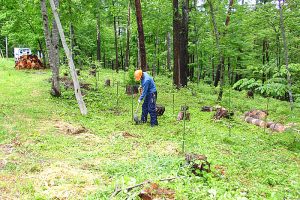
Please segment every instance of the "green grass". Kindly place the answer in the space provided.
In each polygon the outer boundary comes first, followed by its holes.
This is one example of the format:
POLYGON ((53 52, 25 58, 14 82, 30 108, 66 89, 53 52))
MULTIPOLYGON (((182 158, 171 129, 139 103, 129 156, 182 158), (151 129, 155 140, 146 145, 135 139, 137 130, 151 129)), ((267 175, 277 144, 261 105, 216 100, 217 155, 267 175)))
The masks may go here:
MULTIPOLYGON (((292 130, 281 133, 273 133, 242 121, 243 113, 253 108, 266 109, 267 99, 257 95, 254 100, 246 98, 244 92, 231 91, 231 108, 235 113, 233 120, 212 121, 212 113, 199 112, 203 105, 216 105, 217 89, 203 84, 190 84, 188 88, 178 91, 173 88, 170 79, 161 75, 155 79, 158 87, 158 103, 166 106, 166 112, 159 120, 159 126, 151 129, 148 123, 137 126, 132 124, 131 115, 131 97, 124 94, 124 86, 128 75, 122 72, 118 74, 102 68, 100 72, 99 90, 84 91, 89 114, 82 117, 71 90, 63 90, 62 98, 54 98, 49 95, 50 87, 49 79, 50 71, 15 71, 11 61, 1 59, 0 64, 0 199, 53 199, 109 199, 117 184, 122 189, 147 180, 156 181, 163 178, 181 175, 186 177, 172 182, 164 182, 158 183, 163 187, 175 190, 177 199, 300 199, 300 135, 292 130), (176 114, 182 105, 189 105, 192 120, 186 123, 185 150, 189 152, 206 155, 211 163, 213 172, 200 177, 191 175, 183 165, 182 142, 183 122, 176 122, 176 114), (67 134, 55 126, 61 123, 68 123, 76 126, 81 125, 89 129, 88 133, 73 135, 67 134), (108 88, 103 86, 106 78, 113 79, 114 85, 108 88), (225 171, 224 177, 213 167, 222 165, 225 171), (119 81, 119 108, 116 99, 117 81, 119 81), (173 114, 172 94, 175 94, 175 114, 173 114), (129 133, 135 137, 123 137, 124 132, 129 133), (232 126, 231 135, 228 130, 230 122, 232 126), (217 197, 212 197, 215 190, 217 197), (1 169, 1 162, 5 164, 1 169)), ((300 123, 299 104, 293 114, 289 110, 289 103, 271 99, 269 107, 270 115, 268 119, 285 123, 300 123)), ((122 191, 114 199, 138 199, 140 187, 129 192, 122 191)), ((95 87, 95 81, 85 70, 80 78, 90 83, 95 87)), ((226 108, 229 104, 229 91, 227 87, 222 104, 226 108)), ((137 104, 137 96, 134 100, 134 110, 137 104)), ((61 71, 66 71, 65 66, 61 71)))

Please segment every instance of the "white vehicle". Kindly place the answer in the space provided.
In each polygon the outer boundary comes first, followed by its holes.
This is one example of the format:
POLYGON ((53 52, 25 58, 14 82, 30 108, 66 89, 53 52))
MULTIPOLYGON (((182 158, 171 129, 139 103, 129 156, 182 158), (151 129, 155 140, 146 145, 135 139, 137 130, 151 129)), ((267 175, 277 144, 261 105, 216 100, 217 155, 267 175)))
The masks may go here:
POLYGON ((15 62, 17 62, 21 56, 26 55, 31 55, 31 50, 28 48, 14 48, 14 56, 15 62))

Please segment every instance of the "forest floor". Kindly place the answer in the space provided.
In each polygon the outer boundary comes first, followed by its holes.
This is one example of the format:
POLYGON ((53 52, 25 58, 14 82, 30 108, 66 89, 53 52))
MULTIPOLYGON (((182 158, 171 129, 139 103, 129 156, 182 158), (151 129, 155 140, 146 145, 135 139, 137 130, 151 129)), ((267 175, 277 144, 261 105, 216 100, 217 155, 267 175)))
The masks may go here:
MULTIPOLYGON (((213 113, 200 111, 201 107, 207 105, 216 106, 217 89, 205 84, 190 84, 188 88, 177 91, 172 87, 171 79, 166 76, 159 76, 155 79, 158 87, 158 103, 166 107, 166 113, 159 118, 159 127, 151 128, 149 124, 137 125, 132 124, 132 97, 125 94, 125 83, 128 75, 123 72, 118 74, 107 69, 100 69, 99 90, 84 91, 88 110, 88 116, 81 116, 72 90, 63 90, 62 98, 54 98, 49 95, 50 84, 48 80, 51 76, 50 70, 30 71, 16 71, 12 60, 0 60, 0 199, 109 199, 117 186, 123 190, 112 199, 136 199, 143 187, 138 187, 130 191, 124 189, 148 180, 158 183, 160 187, 174 191, 176 199, 300 199, 300 135, 292 129, 280 134, 243 122, 243 113, 252 109, 267 109, 267 99, 256 95, 254 99, 248 99, 244 91, 240 92, 231 90, 231 109, 235 114, 231 121, 225 119, 218 121, 211 120, 213 113), (185 152, 206 155, 211 165, 212 172, 199 177, 191 174, 185 164, 185 158, 182 148, 183 128, 185 123, 175 120, 181 105, 187 104, 192 119, 186 122, 185 152), (110 78, 113 83, 111 87, 104 87, 105 78, 110 78), (160 179, 181 176, 173 181, 159 182, 160 179), (173 93, 175 97, 175 113, 173 113, 173 93), (117 102, 117 84, 119 91, 119 97, 117 102), (232 128, 230 133, 228 128, 230 123, 232 128)), ((295 129, 299 129, 300 119, 299 105, 293 113, 289 111, 289 103, 270 98, 268 119, 286 124, 296 123, 295 129)), ((95 79, 88 75, 88 71, 82 71, 80 78, 92 84, 91 88, 95 88, 95 79)), ((227 88, 220 106, 229 107, 229 89, 227 88)), ((137 97, 134 97, 134 110, 137 104, 137 97)), ((68 71, 64 67, 61 72, 68 71)))

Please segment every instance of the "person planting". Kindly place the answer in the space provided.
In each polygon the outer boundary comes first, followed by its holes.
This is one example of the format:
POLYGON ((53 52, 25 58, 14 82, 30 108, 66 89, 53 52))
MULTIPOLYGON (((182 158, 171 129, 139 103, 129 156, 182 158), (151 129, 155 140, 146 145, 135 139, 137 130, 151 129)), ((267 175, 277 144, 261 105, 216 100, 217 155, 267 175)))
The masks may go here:
POLYGON ((134 74, 136 82, 137 81, 141 81, 142 92, 138 100, 138 104, 139 103, 144 99, 144 101, 142 107, 142 113, 141 120, 143 123, 147 122, 147 117, 149 112, 150 116, 150 119, 151 127, 158 125, 156 110, 156 106, 157 92, 155 84, 153 78, 146 72, 142 72, 142 70, 136 70, 134 74))

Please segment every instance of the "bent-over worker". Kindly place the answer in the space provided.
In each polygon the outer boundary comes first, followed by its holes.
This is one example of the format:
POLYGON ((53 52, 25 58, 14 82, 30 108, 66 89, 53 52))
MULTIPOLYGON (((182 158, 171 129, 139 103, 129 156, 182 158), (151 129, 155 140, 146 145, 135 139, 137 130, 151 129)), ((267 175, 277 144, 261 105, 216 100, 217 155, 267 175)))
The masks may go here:
POLYGON ((142 72, 142 70, 136 70, 134 74, 136 81, 140 81, 141 79, 142 93, 140 97, 139 96, 138 103, 140 103, 144 98, 144 102, 142 106, 142 113, 141 120, 143 123, 147 122, 147 117, 149 112, 150 116, 150 119, 151 127, 158 125, 156 110, 156 106, 157 92, 155 84, 153 78, 146 72, 142 72))

